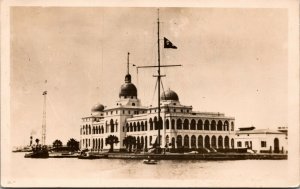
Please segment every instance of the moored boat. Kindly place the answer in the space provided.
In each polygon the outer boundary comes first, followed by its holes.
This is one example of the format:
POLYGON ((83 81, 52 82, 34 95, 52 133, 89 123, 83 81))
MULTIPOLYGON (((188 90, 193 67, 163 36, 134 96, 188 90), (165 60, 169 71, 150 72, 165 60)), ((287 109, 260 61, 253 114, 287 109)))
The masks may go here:
POLYGON ((27 154, 26 153, 24 157, 27 158, 47 158, 49 157, 49 153, 47 148, 45 147, 41 148, 35 148, 34 147, 33 152, 27 154))
POLYGON ((79 158, 77 159, 99 159, 106 158, 109 156, 106 154, 92 154, 88 152, 84 153, 83 153, 77 157, 79 158))

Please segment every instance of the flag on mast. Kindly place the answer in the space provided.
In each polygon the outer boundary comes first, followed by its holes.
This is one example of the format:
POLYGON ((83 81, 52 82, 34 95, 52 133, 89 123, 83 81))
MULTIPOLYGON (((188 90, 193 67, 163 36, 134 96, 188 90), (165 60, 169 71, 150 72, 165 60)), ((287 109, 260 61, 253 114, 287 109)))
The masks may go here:
POLYGON ((173 44, 171 41, 164 37, 164 48, 169 48, 176 49, 178 48, 174 45, 173 44))

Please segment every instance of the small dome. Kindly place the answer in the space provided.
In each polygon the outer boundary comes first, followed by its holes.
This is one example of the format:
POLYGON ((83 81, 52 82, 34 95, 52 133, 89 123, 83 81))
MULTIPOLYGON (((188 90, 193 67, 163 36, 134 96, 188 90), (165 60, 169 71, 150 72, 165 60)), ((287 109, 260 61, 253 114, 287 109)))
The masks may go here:
POLYGON ((104 105, 103 105, 99 103, 98 103, 92 107, 91 111, 94 112, 100 112, 104 110, 104 105))
POLYGON ((161 94, 161 100, 172 100, 179 101, 179 98, 177 94, 175 94, 177 93, 173 91, 169 89, 169 90, 166 91, 161 94))
POLYGON ((135 96, 136 98, 137 94, 137 89, 134 84, 130 83, 126 83, 122 85, 120 90, 119 97, 124 96, 135 96))

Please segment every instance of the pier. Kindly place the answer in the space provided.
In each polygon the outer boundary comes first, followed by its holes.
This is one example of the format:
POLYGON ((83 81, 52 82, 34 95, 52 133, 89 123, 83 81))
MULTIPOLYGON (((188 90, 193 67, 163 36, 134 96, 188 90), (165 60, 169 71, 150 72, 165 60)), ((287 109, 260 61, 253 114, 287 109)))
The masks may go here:
MULTIPOLYGON (((142 153, 144 154, 124 153, 94 153, 90 155, 97 156, 102 159, 103 158, 103 154, 106 154, 105 159, 147 159, 150 155, 151 159, 162 160, 247 160, 251 159, 256 160, 286 160, 287 158, 287 154, 259 154, 237 153, 216 153, 194 154, 186 154, 174 153, 158 154, 142 153)), ((60 154, 54 153, 56 154, 49 154, 49 158, 78 158, 79 155, 73 154, 60 154)))

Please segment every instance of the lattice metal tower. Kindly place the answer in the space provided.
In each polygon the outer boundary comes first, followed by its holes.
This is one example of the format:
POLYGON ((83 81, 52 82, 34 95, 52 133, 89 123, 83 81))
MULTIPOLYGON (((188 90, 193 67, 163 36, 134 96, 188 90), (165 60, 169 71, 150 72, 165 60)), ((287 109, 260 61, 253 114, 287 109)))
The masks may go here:
POLYGON ((44 91, 43 94, 44 98, 43 113, 42 128, 42 146, 46 145, 45 141, 46 143, 46 105, 47 91, 44 91))

